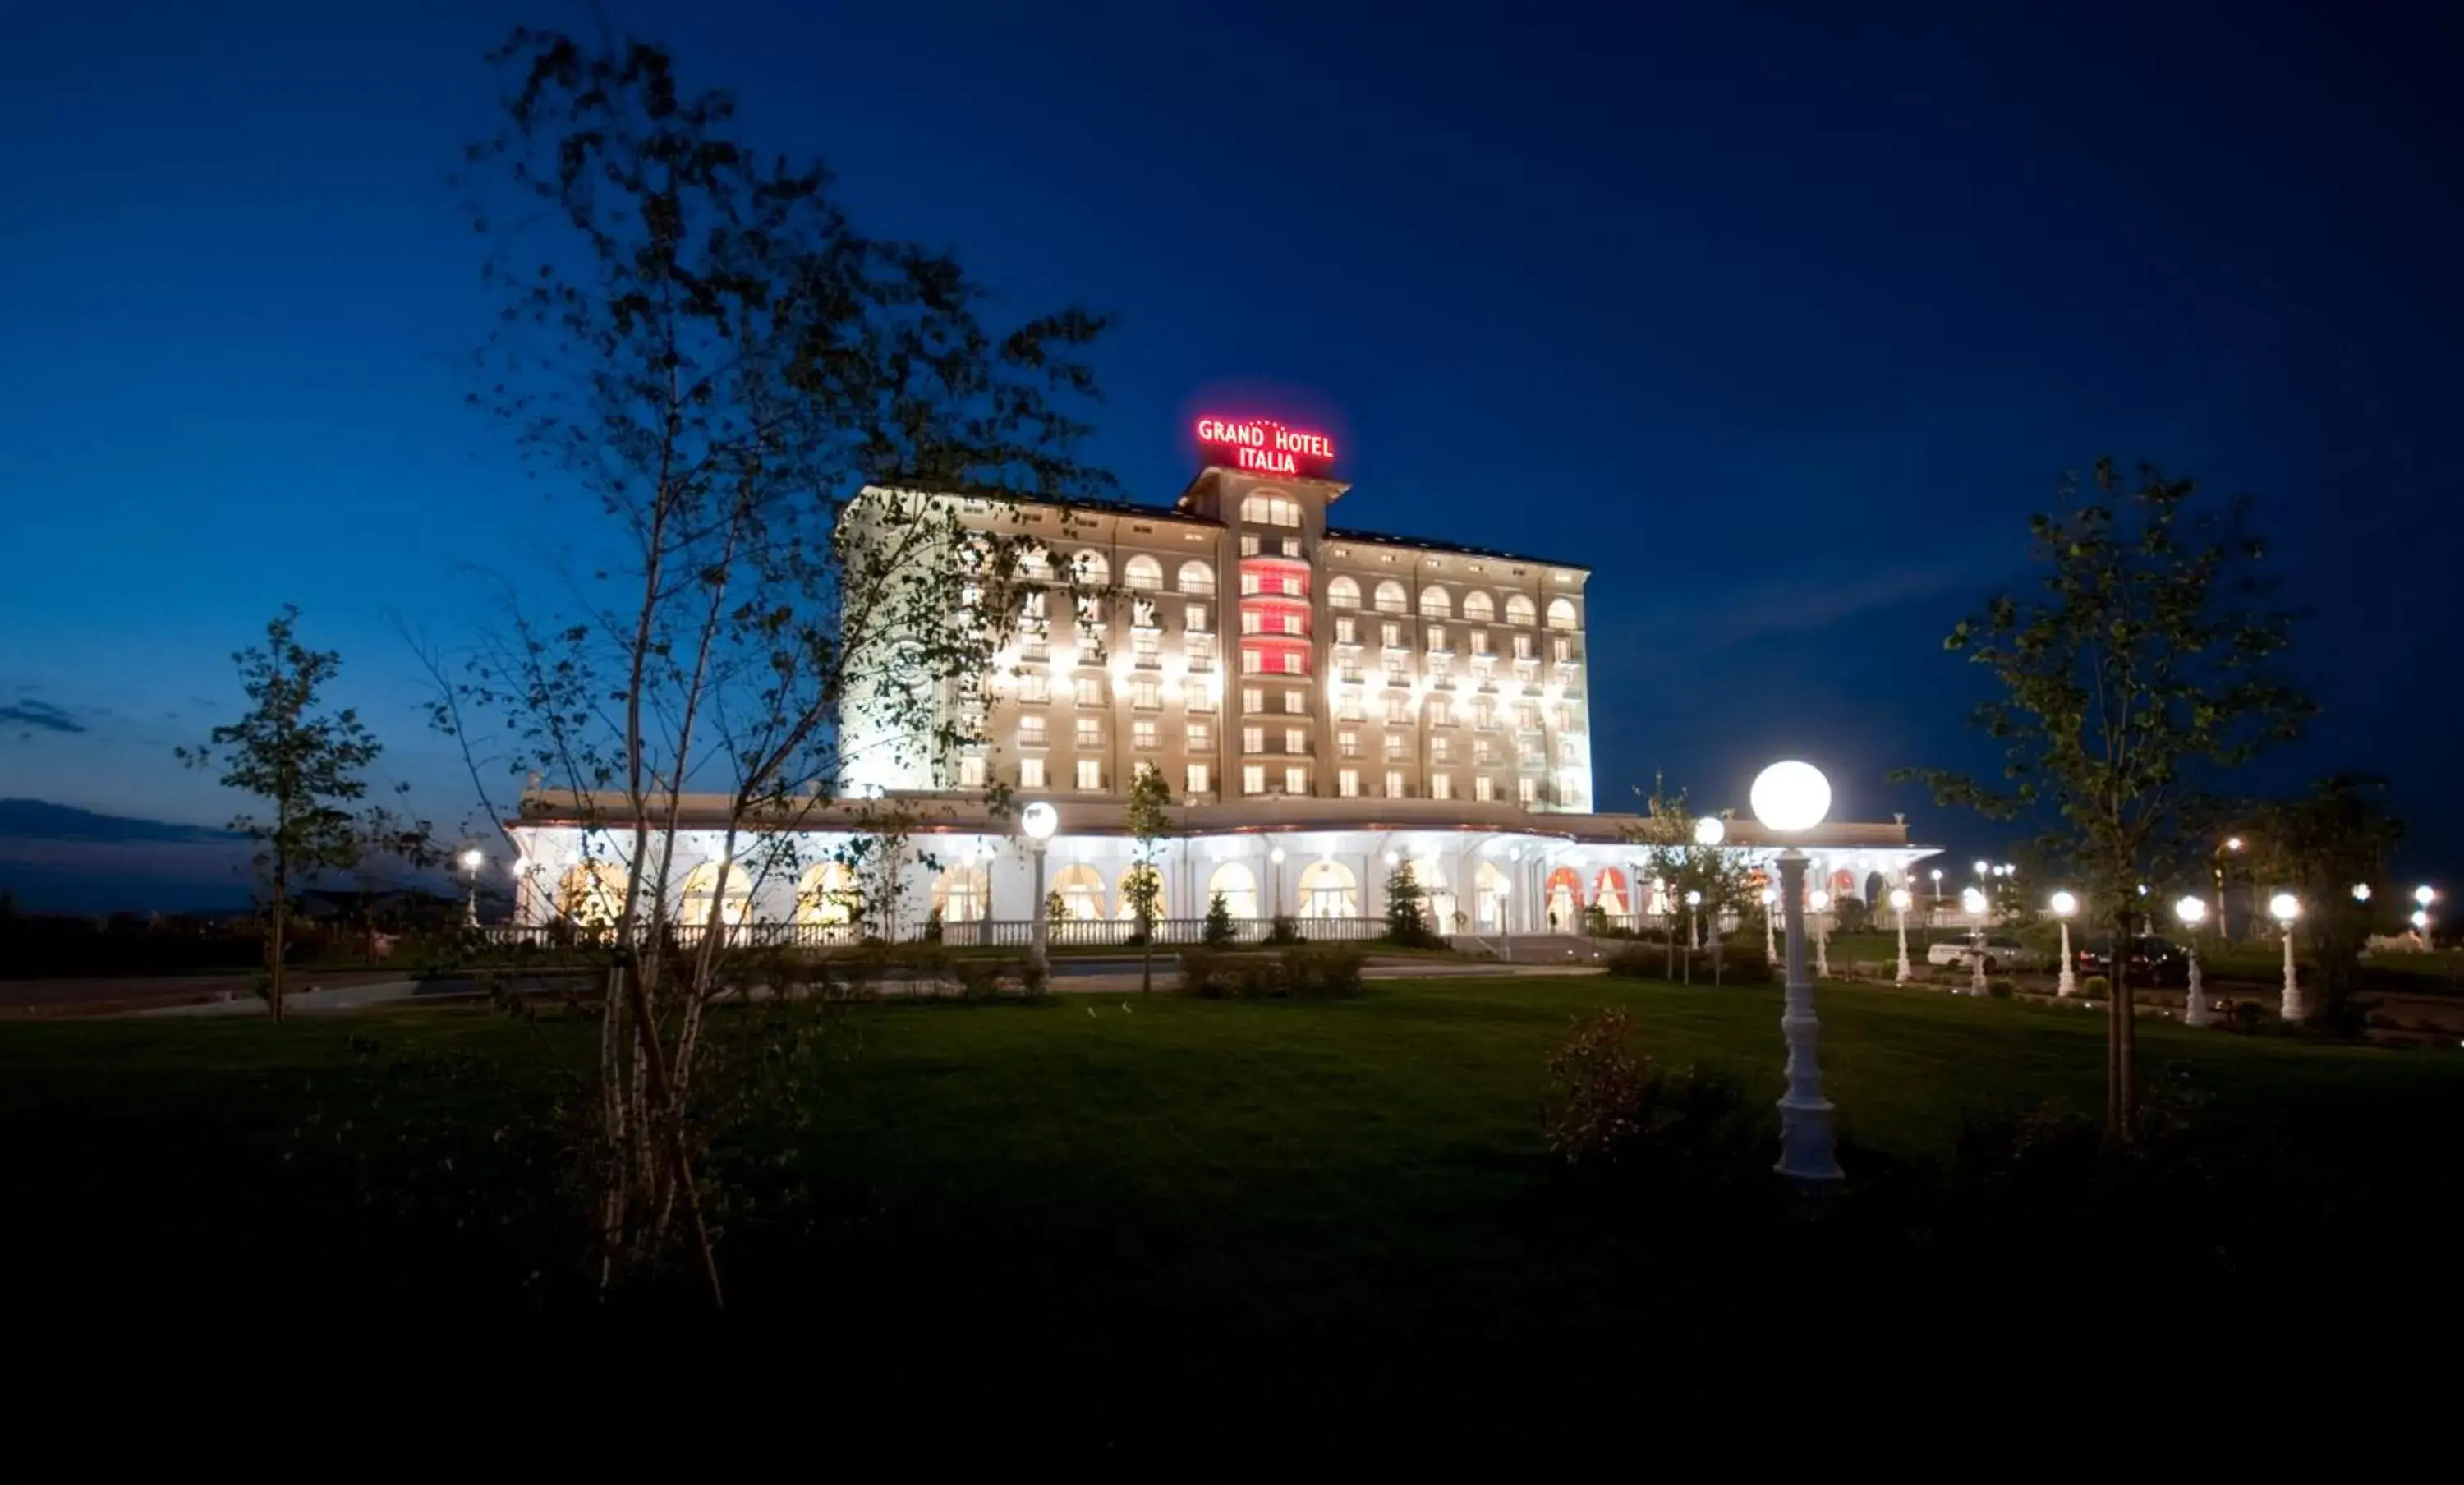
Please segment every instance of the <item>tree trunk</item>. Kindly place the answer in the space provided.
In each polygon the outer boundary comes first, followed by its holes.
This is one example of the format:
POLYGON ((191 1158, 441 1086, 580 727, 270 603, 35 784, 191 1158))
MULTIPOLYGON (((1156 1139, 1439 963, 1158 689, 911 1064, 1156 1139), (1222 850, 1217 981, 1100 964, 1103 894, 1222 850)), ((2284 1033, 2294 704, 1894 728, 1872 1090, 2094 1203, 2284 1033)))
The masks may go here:
POLYGON ((275 893, 270 971, 270 1019, 277 1025, 282 1022, 284 1011, 286 944, 287 937, 287 872, 277 864, 274 879, 275 893))

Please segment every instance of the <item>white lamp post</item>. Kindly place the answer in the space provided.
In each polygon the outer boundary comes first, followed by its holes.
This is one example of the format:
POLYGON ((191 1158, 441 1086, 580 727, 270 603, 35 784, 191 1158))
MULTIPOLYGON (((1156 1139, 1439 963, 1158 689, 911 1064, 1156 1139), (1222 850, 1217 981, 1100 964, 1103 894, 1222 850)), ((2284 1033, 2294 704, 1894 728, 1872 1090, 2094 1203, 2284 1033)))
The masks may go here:
POLYGON ((1891 890, 1888 900, 1897 917, 1897 964, 1895 983, 1903 985, 1909 983, 1913 977, 1906 938, 1906 915, 1913 899, 1911 894, 1904 886, 1891 890))
POLYGON ((2425 884, 2416 887, 2412 896, 2417 905, 2417 909, 2410 919, 2421 938, 2423 950, 2428 952, 2432 946, 2431 936, 2431 918, 2428 910, 2436 899, 2437 895, 2431 886, 2425 884))
POLYGON ((1267 889, 1267 916, 1270 924, 1273 918, 1281 915, 1282 901, 1280 891, 1280 879, 1281 868, 1286 859, 1286 852, 1281 846, 1270 848, 1268 855, 1267 889))
POLYGON ((1814 926, 1816 979, 1829 979, 1827 957, 1827 917, 1832 905, 1831 896, 1827 891, 1817 888, 1811 895, 1809 905, 1816 917, 1814 926))
POLYGON ((1977 922, 1971 930, 1971 945, 1969 960, 1971 968, 1969 995, 1980 997, 1989 993, 1984 965, 1985 958, 1983 918, 1987 905, 1986 895, 1978 888, 1972 886, 1963 890, 1963 907, 1977 922))
POLYGON ((2075 994, 2077 988, 2074 963, 2068 925, 2078 907, 2078 900, 2073 893, 2061 889, 2051 896, 2050 906, 2059 921, 2060 935, 2059 944, 2060 962, 2057 983, 2057 998, 2067 998, 2075 994))
POLYGON ((1936 913, 1940 911, 1943 899, 1943 885, 1944 872, 1939 868, 1932 868, 1929 873, 1934 892, 1936 913))
POLYGON ((1048 842, 1058 829, 1058 813, 1051 804, 1039 801, 1026 806, 1020 817, 1021 828, 1027 838, 1032 858, 1032 920, 1029 964, 1040 974, 1048 971, 1047 937, 1048 933, 1045 884, 1045 854, 1048 842))
POLYGON ((2197 895, 2186 895, 2175 903, 2176 916, 2191 939, 2189 950, 2189 970, 2184 1021, 2188 1026, 2202 1027, 2211 1024, 2212 1017, 2204 990, 2201 967, 2196 949, 2195 931, 2207 914, 2207 903, 2197 895))
MULTIPOLYGON (((1841 1180, 1831 1119, 1833 1105, 1822 1096, 1817 1056, 1818 1024, 1805 964, 1805 935, 1802 891, 1807 857, 1792 844, 1778 855, 1780 901, 1787 920, 1785 1003, 1781 1025, 1788 1047, 1787 1090, 1778 1102, 1783 1126, 1781 1154, 1774 1170, 1800 1183, 1827 1183, 1841 1180)), ((1763 827, 1782 836, 1793 836, 1820 823, 1831 805, 1831 788, 1819 769, 1799 761, 1785 761, 1765 768, 1751 786, 1749 802, 1763 827)))
POLYGON ((2299 903, 2292 894, 2280 893, 2270 898, 2270 911, 2281 926, 2284 948, 2283 983, 2280 1014, 2287 1023, 2299 1023, 2306 1018, 2306 1008, 2298 981, 2293 934, 2293 926, 2299 914, 2299 903))
MULTIPOLYGON (((1702 894, 1696 890, 1689 890, 1685 895, 1685 902, 1689 909, 1690 936, 1689 949, 1698 950, 1702 947, 1699 910, 1702 903, 1702 894)), ((1690 984, 1690 954, 1688 964, 1688 981, 1690 984)))
POLYGON ((1761 901, 1766 911, 1766 944, 1767 960, 1776 963, 1779 958, 1776 943, 1774 925, 1775 916, 1773 911, 1779 902, 1779 894, 1776 888, 1766 886, 1761 895, 1761 901))
POLYGON ((468 901, 466 913, 468 923, 474 926, 479 922, 476 905, 476 882, 478 871, 484 863, 484 855, 477 848, 465 850, 460 855, 459 863, 465 872, 468 882, 468 901))

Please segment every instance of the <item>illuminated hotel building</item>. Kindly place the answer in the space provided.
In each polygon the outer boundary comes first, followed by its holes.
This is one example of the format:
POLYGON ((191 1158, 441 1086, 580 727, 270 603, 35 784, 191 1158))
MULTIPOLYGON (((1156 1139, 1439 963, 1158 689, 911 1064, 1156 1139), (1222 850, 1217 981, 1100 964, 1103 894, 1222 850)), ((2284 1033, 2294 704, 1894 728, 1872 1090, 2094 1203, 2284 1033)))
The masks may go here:
MULTIPOLYGON (((1584 565, 1331 525, 1331 510, 1350 486, 1331 477, 1331 440, 1270 424, 1203 419, 1199 431, 1211 461, 1170 507, 935 496, 965 527, 1024 540, 1025 616, 990 674, 937 698, 939 706, 970 709, 959 731, 982 741, 943 757, 882 745, 891 709, 857 690, 841 715, 849 794, 893 797, 920 816, 937 864, 900 885, 910 927, 937 911, 944 938, 1016 937, 1032 914, 1023 847, 983 802, 991 785, 1058 807, 1063 829, 1049 848, 1051 889, 1070 910, 1060 939, 1117 932, 1133 846, 1123 831, 1123 796, 1138 770, 1158 770, 1174 797, 1162 916, 1184 934, 1220 892, 1236 918, 1257 924, 1280 913, 1328 928, 1381 918, 1391 861, 1412 860, 1440 930, 1480 934, 1573 929, 1589 906, 1619 920, 1634 914, 1635 815, 1595 813, 1584 565)), ((536 794, 512 827, 546 878, 525 886, 524 919, 540 923, 585 906, 568 877, 583 857, 602 858, 622 831, 584 832, 573 801, 536 794)), ((1831 825, 1814 834, 1816 878, 1861 894, 1924 855, 1897 826, 1831 825)), ((797 882, 747 882, 729 918, 826 928, 845 917, 817 864, 797 882)), ((811 862, 828 855, 837 810, 802 824, 811 862)), ((717 847, 686 834, 678 857, 706 867, 717 847)), ((1749 821, 1731 826, 1737 850, 1762 854, 1749 821)), ((690 867, 678 867, 687 919, 697 916, 690 867)))

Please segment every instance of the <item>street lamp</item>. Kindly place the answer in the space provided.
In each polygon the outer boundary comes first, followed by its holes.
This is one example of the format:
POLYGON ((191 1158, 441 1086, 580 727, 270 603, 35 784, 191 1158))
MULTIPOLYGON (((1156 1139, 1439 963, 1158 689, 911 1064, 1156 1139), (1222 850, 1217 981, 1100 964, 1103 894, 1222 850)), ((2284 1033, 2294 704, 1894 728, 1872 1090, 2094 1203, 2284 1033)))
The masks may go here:
POLYGON ((2300 911, 2299 900, 2292 894, 2280 893, 2272 898, 2269 905, 2271 914, 2281 925, 2284 949, 2283 983, 2280 1014, 2286 1023, 2298 1023, 2306 1018, 2306 1009, 2298 981, 2293 934, 2293 925, 2300 911))
MULTIPOLYGON (((1684 900, 1689 909, 1689 948, 1694 951, 1702 948, 1699 911, 1703 898, 1700 890, 1689 890, 1685 895, 1684 900)), ((1690 984, 1690 954, 1687 979, 1690 984)))
POLYGON ((2366 903, 2371 899, 2372 890, 2369 884, 2365 882, 2354 883, 2352 890, 2352 895, 2355 901, 2361 903, 2366 903))
POLYGON ((1717 847, 1725 840, 1725 822, 1717 816, 1705 816, 1695 820, 1693 828, 1693 838, 1697 845, 1706 847, 1717 847))
POLYGON ((2421 937, 2423 951, 2428 951, 2433 947, 2431 937, 2431 919, 2428 910, 2436 899, 2437 895, 2431 886, 2425 884, 2416 887, 2412 895, 2418 910, 2412 915, 2411 921, 2421 937))
POLYGON ((1981 997, 1989 993, 1985 971, 1984 917, 1988 904, 1987 897, 1978 887, 1964 888, 1962 897, 1963 908, 1975 920, 1970 931, 1971 942, 1969 960, 1971 970, 1969 991, 1970 996, 1981 997))
MULTIPOLYGON (((1803 888, 1807 858, 1792 842, 1778 855, 1781 904, 1787 920, 1785 1003, 1781 1025, 1789 1050, 1786 1073, 1789 1087, 1778 1102, 1783 1126, 1781 1154, 1774 1170, 1800 1183, 1830 1183, 1841 1179, 1832 1124, 1833 1105, 1822 1096, 1817 1056, 1818 1024, 1805 964, 1803 888)), ((1760 824, 1776 834, 1792 837, 1819 824, 1830 809, 1831 788, 1819 770, 1801 761, 1783 761, 1762 770, 1751 787, 1749 803, 1760 824)))
POLYGON ((1030 966, 1039 976, 1048 972, 1047 934, 1048 930, 1045 890, 1045 856, 1047 844, 1058 829, 1058 811, 1048 803, 1040 801, 1027 805, 1020 816, 1021 827, 1027 838, 1033 861, 1032 875, 1033 911, 1029 958, 1030 966))
POLYGON ((1990 871, 1990 863, 1982 859, 1977 859, 1972 864, 1973 874, 1980 878, 1986 877, 1990 871))
POLYGON ((2069 920, 2078 909, 2078 898, 2068 890, 2057 890, 2051 898, 2050 906, 2059 921, 2060 933, 2060 964, 2057 982, 2057 998, 2067 998, 2075 994, 2077 988, 2074 963, 2069 934, 2069 920))
POLYGON ((2237 835, 2226 837, 2212 859, 2216 911, 2220 942, 2230 942, 2230 934, 2226 892, 2227 881, 2226 855, 2230 853, 2238 853, 2245 849, 2245 841, 2237 835))
POLYGON ((459 862, 466 874, 468 888, 467 920, 473 927, 478 923, 476 901, 476 883, 478 871, 484 863, 484 853, 476 848, 470 848, 461 853, 459 862))
POLYGON ((1895 983, 1903 985, 1909 983, 1913 977, 1906 940, 1906 914, 1913 900, 1911 893, 1904 887, 1891 889, 1888 900, 1897 917, 1898 956, 1895 983))
POLYGON ((2206 902, 2196 895, 2184 895, 2175 905, 2175 913, 2189 938, 2188 981, 2184 1021, 2187 1026, 2201 1027, 2209 1025, 2212 1019, 2203 986, 2202 971, 2196 949, 2196 929, 2206 915, 2206 902))

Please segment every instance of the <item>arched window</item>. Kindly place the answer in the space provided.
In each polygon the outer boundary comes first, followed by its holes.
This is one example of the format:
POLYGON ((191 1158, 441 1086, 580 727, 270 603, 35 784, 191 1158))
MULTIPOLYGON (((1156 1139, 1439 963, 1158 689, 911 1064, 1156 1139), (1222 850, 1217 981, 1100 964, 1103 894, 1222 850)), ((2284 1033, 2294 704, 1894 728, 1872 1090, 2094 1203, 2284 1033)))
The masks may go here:
POLYGON ((596 927, 611 925, 621 917, 628 878, 625 868, 609 859, 579 861, 562 874, 556 895, 556 910, 559 916, 574 922, 596 927))
POLYGON ((1578 927, 1577 910, 1581 902, 1582 889, 1577 874, 1571 867, 1559 867, 1551 874, 1546 882, 1547 910, 1550 916, 1550 927, 1556 932, 1573 932, 1578 927))
POLYGON ((1022 578, 1040 581, 1048 580, 1052 574, 1052 565, 1049 552, 1040 545, 1028 544, 1020 548, 1017 555, 1019 574, 1022 578))
POLYGON ((1570 599, 1559 597, 1551 600, 1548 608, 1548 627, 1557 630, 1573 630, 1578 628, 1575 608, 1570 599))
POLYGON ((1508 876, 1492 861, 1483 860, 1479 865, 1475 877, 1477 900, 1477 925, 1481 932, 1495 932, 1502 930, 1511 888, 1508 876))
POLYGON ((1626 878, 1617 866, 1601 868, 1595 875, 1592 902, 1610 918, 1622 918, 1628 914, 1626 878))
POLYGON ((1393 580, 1379 582, 1375 591, 1375 606, 1377 611, 1399 614, 1408 612, 1408 602, 1406 591, 1400 583, 1393 580))
POLYGON ((1104 586, 1110 582, 1110 565, 1101 553, 1089 549, 1077 552, 1071 560, 1074 583, 1087 586, 1104 586))
POLYGON ((988 871, 983 865, 955 865, 943 869, 936 877, 933 889, 933 906, 945 924, 976 921, 988 915, 988 871))
POLYGON ((1516 593, 1507 595, 1505 605, 1506 621, 1510 624, 1529 626, 1536 623, 1536 610, 1532 600, 1527 595, 1516 593))
POLYGON ((1177 588, 1182 594, 1200 595, 1212 595, 1216 589, 1216 581, 1213 569, 1202 562, 1192 560, 1183 563, 1178 570, 1177 588))
POLYGON ((1227 913, 1235 920, 1253 920, 1260 917, 1256 877, 1247 866, 1238 861, 1227 861, 1218 866, 1208 878, 1209 912, 1213 898, 1220 895, 1224 900, 1227 913))
POLYGON ((1459 931, 1455 922, 1457 904, 1451 881, 1445 876, 1441 863, 1433 857, 1420 857, 1411 862, 1416 882, 1423 891, 1423 919, 1431 929, 1440 935, 1450 935, 1459 931))
POLYGON ((751 920, 751 875, 742 865, 715 860, 694 867, 685 877, 680 926, 694 931, 709 925, 715 898, 717 902, 719 920, 724 926, 739 925, 751 920), (725 879, 721 886, 722 866, 725 879))
POLYGON ((1349 576, 1336 576, 1329 583, 1326 598, 1331 609, 1357 609, 1360 605, 1360 592, 1358 583, 1349 576))
POLYGON ((1141 554, 1131 558, 1124 565, 1124 580, 1126 587, 1146 591, 1158 591, 1164 587, 1161 565, 1155 557, 1141 554))
POLYGON ((843 925, 852 921, 859 904, 858 885, 853 871, 843 862, 829 861, 813 865, 803 874, 797 893, 797 922, 803 924, 843 925))
POLYGON ((1419 602, 1419 612, 1424 619, 1443 619, 1451 614, 1451 598, 1445 589, 1433 586, 1422 589, 1419 602))
POLYGON ((1356 877, 1349 868, 1336 861, 1323 859, 1310 864, 1301 874, 1298 881, 1300 917, 1315 919, 1358 918, 1360 913, 1356 877))
POLYGON ((1055 878, 1052 893, 1061 899, 1060 905, 1067 918, 1072 920, 1100 921, 1106 915, 1107 898, 1103 878, 1091 865, 1074 863, 1062 869, 1055 878))
POLYGON ((1493 619, 1495 610, 1492 599, 1486 592, 1475 590, 1467 594, 1463 604, 1463 615, 1467 621, 1487 622, 1493 619))

